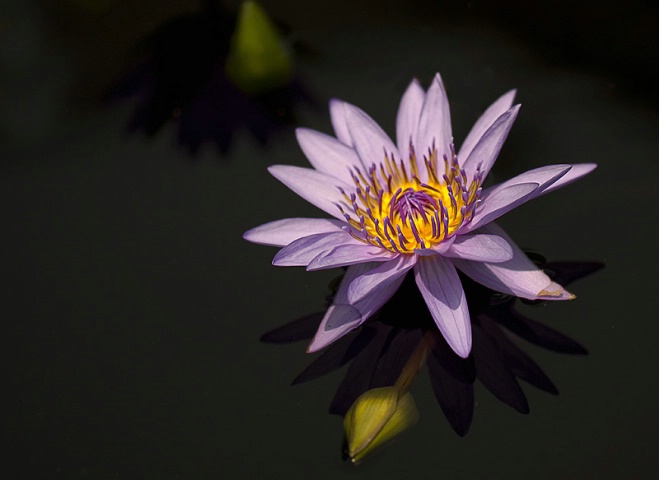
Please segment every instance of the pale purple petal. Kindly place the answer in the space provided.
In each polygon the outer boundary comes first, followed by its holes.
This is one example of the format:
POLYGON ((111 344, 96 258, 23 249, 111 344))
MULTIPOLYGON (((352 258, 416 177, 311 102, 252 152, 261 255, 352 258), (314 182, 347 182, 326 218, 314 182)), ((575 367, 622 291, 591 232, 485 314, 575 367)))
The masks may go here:
POLYGON ((537 267, 499 226, 494 223, 489 224, 479 229, 478 233, 497 235, 505 239, 513 249, 513 258, 507 262, 497 263, 486 263, 460 259, 452 259, 453 263, 464 273, 477 282, 495 291, 533 300, 537 299, 552 300, 565 300, 575 298, 572 294, 554 282, 541 270, 537 267))
POLYGON ((480 164, 480 169, 483 174, 483 178, 485 178, 494 164, 501 149, 519 112, 520 105, 516 105, 504 113, 489 127, 478 141, 467 158, 463 160, 462 166, 469 182, 474 178, 474 175, 480 164))
POLYGON ((538 187, 538 183, 520 183, 522 184, 510 185, 497 190, 488 196, 487 200, 483 200, 478 206, 471 222, 459 229, 459 233, 463 234, 471 232, 492 221, 504 214, 529 200, 534 192, 538 187))
POLYGON ((409 148, 411 142, 413 145, 417 137, 418 126, 421 110, 425 101, 425 93, 418 81, 415 78, 410 84, 403 96, 400 103, 396 121, 397 143, 401 157, 404 161, 408 161, 410 153, 409 148))
POLYGON ((534 193, 534 197, 543 195, 559 188, 561 188, 579 179, 594 170, 598 166, 593 163, 585 163, 583 164, 573 164, 571 169, 567 173, 557 180, 544 188, 540 189, 534 193))
POLYGON ((350 284, 358 277, 380 265, 376 263, 351 265, 347 270, 336 294, 333 303, 326 313, 314 338, 308 348, 308 352, 318 351, 360 325, 387 302, 400 286, 404 278, 404 275, 392 282, 383 286, 353 305, 348 302, 347 291, 350 284))
POLYGON ((478 119, 465 139, 459 151, 458 156, 462 161, 466 160, 480 139, 491 125, 503 114, 510 109, 514 100, 516 94, 516 90, 511 90, 500 97, 492 104, 488 108, 478 119))
POLYGON ((361 244, 345 231, 331 233, 321 233, 300 238, 292 242, 278 252, 273 259, 273 265, 278 266, 306 266, 317 256, 323 252, 334 248, 338 245, 351 244, 361 244))
POLYGON ((332 304, 328 309, 313 339, 307 348, 307 353, 312 353, 322 349, 356 328, 364 322, 365 320, 357 308, 348 304, 332 304))
POLYGON ((437 255, 432 256, 420 257, 414 267, 416 283, 440 331, 451 348, 461 357, 465 358, 470 354, 472 340, 470 318, 465 294, 456 270, 449 260, 437 255))
POLYGON ((359 108, 349 104, 345 104, 345 117, 353 142, 353 144, 363 164, 369 166, 374 163, 378 164, 384 161, 385 155, 392 156, 399 160, 400 156, 398 149, 380 126, 367 114, 359 108))
POLYGON ((441 254, 445 252, 451 247, 453 243, 459 235, 453 235, 434 246, 429 249, 415 249, 415 254, 420 255, 441 254))
POLYGON ((272 165, 267 170, 276 178, 297 194, 312 204, 329 214, 343 221, 344 217, 340 212, 336 204, 343 199, 338 187, 347 191, 351 190, 352 187, 334 177, 328 175, 314 170, 300 167, 284 165, 272 165))
POLYGON ((481 199, 481 205, 477 207, 476 212, 470 224, 461 229, 461 234, 474 230, 522 204, 538 196, 540 191, 549 187, 569 172, 572 166, 564 164, 546 166, 530 170, 504 182, 484 190, 481 199), (531 184, 538 185, 529 195, 524 194, 524 188, 530 187, 519 188, 520 185, 528 185, 531 184))
POLYGON ((338 246, 330 250, 322 252, 311 261, 307 266, 307 270, 311 271, 350 265, 367 262, 385 262, 393 259, 398 255, 373 245, 358 242, 357 244, 343 245, 338 246))
POLYGON ((352 178, 349 171, 354 167, 362 168, 363 166, 355 150, 345 145, 335 138, 316 131, 304 128, 297 128, 296 133, 297 139, 301 149, 313 167, 318 171, 330 175, 347 183, 352 183, 352 178))
POLYGON ((450 149, 449 147, 452 142, 452 133, 449 104, 445 88, 439 73, 437 73, 431 85, 428 90, 424 104, 420 115, 417 138, 415 146, 417 155, 421 158, 428 155, 429 150, 434 144, 441 160, 443 154, 450 155, 450 149))
POLYGON ((476 261, 498 263, 510 260, 513 256, 512 248, 508 242, 503 238, 497 235, 481 234, 474 234, 470 235, 459 235, 453 244, 447 250, 443 255, 447 257, 459 258, 476 261))
POLYGON ((283 247, 300 238, 314 234, 338 232, 342 231, 346 224, 343 222, 333 219, 307 218, 288 218, 267 223, 254 228, 244 233, 243 238, 253 243, 283 247))
POLYGON ((358 302, 369 295, 375 290, 383 287, 395 281, 400 277, 405 275, 414 265, 416 261, 416 256, 412 255, 400 255, 397 259, 382 264, 356 278, 349 286, 347 294, 348 299, 351 304, 358 302))
POLYGON ((330 115, 332 125, 338 140, 348 146, 352 146, 353 145, 351 136, 346 122, 345 113, 345 107, 346 103, 337 99, 331 99, 329 103, 330 115))
POLYGON ((512 185, 527 183, 534 183, 538 184, 538 188, 532 198, 534 198, 542 191, 547 189, 564 176, 572 169, 572 165, 566 164, 555 164, 540 167, 527 171, 501 183, 485 189, 482 193, 481 199, 484 203, 493 194, 500 190, 512 185))

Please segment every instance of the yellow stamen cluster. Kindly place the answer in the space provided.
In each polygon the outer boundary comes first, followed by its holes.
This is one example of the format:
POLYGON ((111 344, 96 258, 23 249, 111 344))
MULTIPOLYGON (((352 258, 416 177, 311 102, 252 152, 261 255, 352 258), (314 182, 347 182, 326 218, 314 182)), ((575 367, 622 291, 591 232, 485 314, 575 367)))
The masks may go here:
POLYGON ((373 163, 366 173, 355 167, 351 173, 355 187, 353 192, 349 193, 341 189, 345 201, 338 206, 351 228, 351 234, 358 240, 378 246, 395 253, 410 254, 419 249, 428 249, 453 236, 460 227, 471 220, 480 196, 482 177, 479 170, 468 185, 465 172, 460 169, 455 152, 451 146, 451 158, 443 156, 443 174, 439 175, 439 163, 437 152, 434 146, 423 159, 427 180, 421 181, 415 151, 411 145, 409 162, 397 161, 391 155, 384 153, 384 161, 377 165, 373 163))

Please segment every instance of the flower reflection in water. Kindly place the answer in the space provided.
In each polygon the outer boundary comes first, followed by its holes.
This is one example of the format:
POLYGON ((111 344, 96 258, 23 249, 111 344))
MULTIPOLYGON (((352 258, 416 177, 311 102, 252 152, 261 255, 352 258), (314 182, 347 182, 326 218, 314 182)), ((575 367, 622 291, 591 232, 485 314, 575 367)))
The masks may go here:
POLYGON ((108 101, 137 97, 137 104, 128 125, 129 132, 142 132, 152 138, 170 121, 176 123, 178 142, 194 154, 204 143, 214 143, 222 153, 228 152, 233 134, 242 129, 248 129, 260 144, 265 144, 277 130, 294 123, 292 108, 297 101, 311 103, 311 98, 294 74, 293 58, 286 42, 279 30, 257 3, 250 1, 244 2, 237 16, 226 10, 214 0, 205 0, 200 11, 181 15, 162 25, 140 43, 141 58, 106 95, 108 101))
MULTIPOLYGON (((412 278, 408 276, 398 291, 373 318, 356 331, 326 348, 308 367, 293 380, 293 384, 310 381, 349 364, 347 371, 336 392, 330 406, 330 413, 344 416, 346 435, 346 456, 356 463, 413 424, 418 417, 409 389, 417 373, 426 364, 435 396, 447 420, 458 435, 465 436, 471 426, 474 410, 474 384, 477 380, 498 399, 521 413, 529 413, 528 401, 518 381, 520 379, 550 394, 559 394, 555 385, 531 357, 525 353, 511 337, 515 337, 556 352, 571 354, 587 354, 586 348, 565 335, 530 318, 516 309, 518 298, 495 292, 467 278, 462 278, 472 315, 473 349, 468 358, 462 358, 454 353, 438 330, 412 278)), ((527 253, 555 282, 566 285, 600 269, 604 265, 596 262, 547 262, 540 255, 527 253)), ((301 318, 265 334, 261 340, 267 343, 287 343, 311 338, 324 311, 301 318)), ((545 302, 520 300, 531 304, 545 302)), ((338 282, 334 282, 333 289, 335 294, 338 282)), ((331 305, 332 295, 327 299, 331 305)))

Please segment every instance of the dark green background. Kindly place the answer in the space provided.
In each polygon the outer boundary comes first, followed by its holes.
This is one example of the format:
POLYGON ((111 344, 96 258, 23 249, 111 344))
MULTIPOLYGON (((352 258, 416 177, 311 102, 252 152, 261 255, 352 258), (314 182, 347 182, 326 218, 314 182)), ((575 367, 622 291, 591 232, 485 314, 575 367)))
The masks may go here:
POLYGON ((526 348, 559 387, 558 398, 525 386, 532 414, 522 417, 478 386, 475 418, 469 435, 459 439, 445 421, 423 372, 413 390, 422 417, 417 427, 358 469, 340 461, 341 420, 325 413, 341 374, 292 388, 288 383, 309 361, 304 344, 276 346, 259 343, 261 333, 321 308, 334 271, 313 273, 270 266, 275 250, 242 241, 242 232, 263 222, 290 216, 315 216, 320 214, 268 175, 267 164, 307 164, 289 129, 263 149, 245 132, 238 133, 228 156, 209 146, 193 158, 176 146, 171 125, 153 140, 123 134, 131 104, 104 109, 96 100, 127 65, 133 44, 168 18, 196 7, 193 2, 76 1, 64 2, 11 2, 0 7, 0 279, 0 425, 3 478, 183 478, 419 478, 650 479, 658 475, 657 396, 657 191, 659 151, 656 80, 656 8, 649 2, 553 2, 541 9, 519 2, 357 2, 262 2, 316 53, 298 61, 298 71, 319 101, 319 108, 298 108, 299 124, 330 133, 326 99, 336 96, 365 108, 392 135, 399 96, 414 75, 426 83, 440 70, 447 86, 458 145, 479 113, 500 94, 517 87, 522 110, 492 175, 499 181, 544 164, 597 162, 600 168, 583 180, 513 211, 500 222, 517 242, 555 260, 594 260, 606 262, 606 269, 571 286, 578 300, 534 309, 532 315, 583 343, 591 355, 575 357, 526 348))

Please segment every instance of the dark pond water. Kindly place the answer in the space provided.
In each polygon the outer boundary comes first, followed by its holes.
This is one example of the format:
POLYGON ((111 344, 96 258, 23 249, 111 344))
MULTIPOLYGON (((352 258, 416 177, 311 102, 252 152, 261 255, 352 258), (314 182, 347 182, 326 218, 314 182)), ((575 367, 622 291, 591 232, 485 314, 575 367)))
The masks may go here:
POLYGON ((141 39, 196 6, 185 2, 76 1, 39 6, 24 1, 0 6, 0 212, 3 228, 0 268, 3 278, 0 338, 1 423, 4 478, 291 478, 424 478, 645 479, 658 474, 657 269, 657 189, 659 150, 656 86, 646 79, 656 67, 656 11, 638 1, 623 10, 612 3, 588 9, 561 2, 545 12, 507 1, 501 12, 481 3, 319 2, 303 8, 295 2, 263 2, 268 11, 287 24, 297 49, 295 89, 253 101, 237 96, 229 83, 205 91, 233 18, 212 17, 221 28, 204 30, 209 15, 188 17, 165 36, 161 66, 145 74, 132 51, 141 39), (306 343, 274 344, 260 342, 262 334, 323 308, 338 269, 313 273, 270 265, 276 249, 244 242, 242 232, 267 221, 294 216, 325 216, 267 174, 270 164, 308 165, 285 121, 331 133, 326 101, 334 96, 363 107, 392 135, 399 98, 413 76, 427 83, 440 70, 448 88, 456 140, 464 138, 475 118, 500 94, 517 87, 522 110, 492 174, 496 181, 547 164, 597 162, 600 168, 583 180, 512 211, 499 222, 520 246, 542 254, 548 261, 599 262, 606 267, 569 285, 576 301, 517 307, 524 314, 578 342, 589 354, 559 353, 511 336, 545 373, 560 394, 551 394, 520 380, 529 413, 521 413, 491 394, 498 386, 478 379, 473 386, 473 418, 467 435, 457 436, 439 405, 425 366, 411 388, 420 415, 417 425, 357 467, 342 460, 342 418, 327 412, 349 366, 312 381, 289 385, 315 357, 305 353, 306 343), (156 108, 136 114, 139 97, 110 102, 99 101, 127 72, 156 76, 164 71, 175 81, 156 95, 156 108), (220 99, 224 107, 213 109, 205 98, 220 99), (261 117, 264 104, 279 116, 261 117), (139 131, 126 133, 132 117, 139 131), (210 117, 219 130, 206 129, 210 117))

